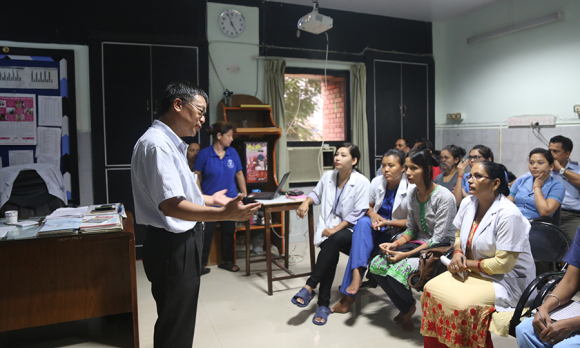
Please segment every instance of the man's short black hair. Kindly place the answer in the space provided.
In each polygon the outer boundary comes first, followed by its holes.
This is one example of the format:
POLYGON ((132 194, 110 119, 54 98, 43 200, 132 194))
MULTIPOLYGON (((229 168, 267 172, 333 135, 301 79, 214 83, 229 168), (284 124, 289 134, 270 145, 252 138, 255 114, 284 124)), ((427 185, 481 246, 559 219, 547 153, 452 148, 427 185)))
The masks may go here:
POLYGON ((164 99, 162 100, 160 116, 168 112, 171 108, 175 99, 181 99, 185 103, 192 101, 196 96, 202 96, 205 100, 207 105, 208 97, 205 91, 198 86, 194 85, 187 81, 177 81, 169 84, 166 88, 164 99))
POLYGON ((559 136, 555 136, 550 139, 550 143, 559 143, 563 144, 561 145, 562 149, 566 152, 571 152, 573 148, 573 142, 568 138, 561 135, 557 135, 559 136))

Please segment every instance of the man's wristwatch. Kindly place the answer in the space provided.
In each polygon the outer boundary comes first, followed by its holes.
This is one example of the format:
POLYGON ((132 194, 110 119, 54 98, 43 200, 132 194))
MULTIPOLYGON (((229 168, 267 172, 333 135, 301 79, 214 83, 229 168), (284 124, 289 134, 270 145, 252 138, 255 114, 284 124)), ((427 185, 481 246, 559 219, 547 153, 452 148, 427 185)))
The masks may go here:
POLYGON ((562 167, 559 171, 560 174, 563 175, 565 174, 566 168, 562 167))

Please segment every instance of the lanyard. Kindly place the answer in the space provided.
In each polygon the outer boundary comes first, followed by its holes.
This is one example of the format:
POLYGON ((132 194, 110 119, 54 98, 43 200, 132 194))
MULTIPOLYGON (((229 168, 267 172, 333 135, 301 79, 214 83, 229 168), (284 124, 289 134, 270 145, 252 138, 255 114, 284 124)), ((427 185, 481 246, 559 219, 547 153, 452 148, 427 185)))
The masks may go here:
MULTIPOLYGON (((343 186, 342 190, 340 192, 337 197, 336 202, 333 206, 332 213, 335 214, 337 209, 340 198, 344 190, 346 185, 350 179, 350 175, 349 177, 343 186)), ((336 194, 337 191, 338 193, 339 181, 339 173, 337 173, 337 178, 335 196, 336 194)))

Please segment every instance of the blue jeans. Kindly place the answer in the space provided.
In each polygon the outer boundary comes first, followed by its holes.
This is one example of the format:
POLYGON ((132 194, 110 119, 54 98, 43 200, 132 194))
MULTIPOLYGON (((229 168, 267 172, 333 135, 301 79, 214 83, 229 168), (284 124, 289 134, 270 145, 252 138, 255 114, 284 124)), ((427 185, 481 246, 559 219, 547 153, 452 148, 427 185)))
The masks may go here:
MULTIPOLYGON (((346 290, 352 281, 352 274, 353 270, 362 267, 366 269, 369 261, 369 258, 374 247, 374 241, 376 237, 384 232, 384 229, 380 231, 373 230, 371 218, 364 215, 353 228, 352 241, 348 262, 340 289, 343 294, 350 296, 356 296, 347 293, 346 290)), ((364 273, 360 275, 364 277, 364 273)))
POLYGON ((516 331, 517 341, 519 348, 549 348, 553 347, 556 348, 576 348, 580 346, 580 335, 574 335, 562 341, 555 345, 548 344, 541 341, 538 335, 536 334, 532 325, 533 317, 525 320, 516 327, 516 331))

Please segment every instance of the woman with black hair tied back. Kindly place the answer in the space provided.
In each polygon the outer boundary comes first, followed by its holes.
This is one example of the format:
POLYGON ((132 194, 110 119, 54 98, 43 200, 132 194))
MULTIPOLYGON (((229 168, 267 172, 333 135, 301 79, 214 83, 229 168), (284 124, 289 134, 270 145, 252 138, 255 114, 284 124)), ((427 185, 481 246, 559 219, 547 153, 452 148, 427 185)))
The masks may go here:
POLYGON ((550 151, 546 149, 536 148, 530 152, 528 165, 530 175, 525 175, 515 180, 508 197, 510 201, 514 202, 526 218, 531 219, 542 217, 551 217, 562 203, 565 193, 565 186, 550 175, 554 167, 554 160, 550 151))
POLYGON ((453 145, 448 145, 441 150, 440 155, 440 168, 444 172, 440 174, 434 179, 435 183, 444 187, 453 192, 456 186, 458 173, 457 166, 462 160, 466 153, 466 152, 463 148, 453 145))
POLYGON ((361 154, 357 146, 350 143, 344 143, 337 149, 334 159, 335 169, 324 174, 315 188, 297 210, 297 216, 304 219, 311 205, 320 205, 319 217, 313 243, 321 248, 311 275, 302 289, 291 299, 292 303, 299 307, 307 307, 315 295, 315 289, 319 284, 318 308, 312 321, 317 325, 325 325, 331 312, 329 307, 332 285, 341 251, 349 255, 352 239, 352 229, 357 222, 369 209, 369 180, 353 168, 358 164, 361 154))
MULTIPOLYGON (((236 182, 243 197, 247 196, 247 190, 241 162, 237 151, 230 146, 233 140, 233 134, 235 130, 232 124, 220 120, 211 126, 206 131, 213 139, 213 145, 199 151, 193 169, 197 177, 198 184, 202 192, 208 196, 220 191, 225 191, 226 196, 232 198, 237 197, 236 182)), ((223 263, 218 265, 219 268, 232 272, 238 272, 239 268, 235 263, 235 244, 234 240, 235 226, 235 221, 220 221, 221 237, 221 248, 223 263)), ((213 235, 217 222, 206 222, 204 233, 204 243, 202 255, 202 275, 210 272, 210 268, 206 268, 213 239, 213 235)))
POLYGON ((535 277, 535 267, 531 253, 528 236, 530 224, 515 205, 506 198, 509 193, 504 167, 499 164, 488 161, 475 163, 468 177, 471 195, 462 201, 453 224, 457 229, 452 260, 448 266, 448 271, 432 279, 425 285, 421 300, 423 314, 421 332, 424 336, 424 347, 492 347, 490 331, 502 336, 508 336, 509 321, 524 289, 535 277))
POLYGON ((405 331, 412 331, 414 327, 412 316, 416 309, 412 291, 408 284, 408 277, 419 270, 419 251, 436 246, 451 245, 454 230, 451 224, 456 212, 456 207, 453 195, 447 190, 434 183, 432 179, 432 168, 434 160, 430 151, 423 147, 411 149, 406 159, 406 176, 409 183, 417 186, 408 190, 408 207, 406 231, 393 239, 393 243, 383 243, 379 245, 384 254, 376 257, 370 262, 369 270, 377 282, 391 299, 400 312, 394 319, 397 324, 402 325, 405 331))
POLYGON ((485 161, 494 162, 494 155, 491 149, 484 145, 476 145, 470 150, 468 159, 463 160, 457 164, 457 175, 456 184, 453 193, 455 197, 457 205, 459 205, 463 199, 469 194, 469 186, 465 172, 467 166, 473 167, 477 162, 485 161))

